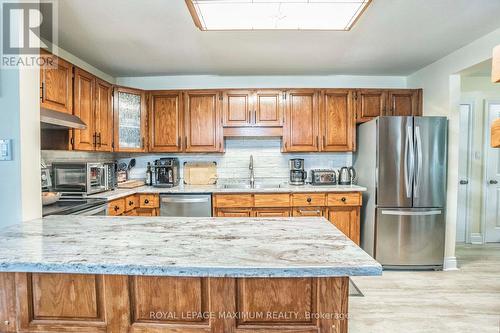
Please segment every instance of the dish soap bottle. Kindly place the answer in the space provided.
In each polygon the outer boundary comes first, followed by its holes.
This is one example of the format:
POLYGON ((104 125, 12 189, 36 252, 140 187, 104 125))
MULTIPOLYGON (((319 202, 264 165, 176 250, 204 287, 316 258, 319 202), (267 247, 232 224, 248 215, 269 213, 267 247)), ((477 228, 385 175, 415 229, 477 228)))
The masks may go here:
POLYGON ((152 184, 152 174, 151 165, 149 161, 147 164, 146 179, 145 183, 147 186, 151 186, 152 184))

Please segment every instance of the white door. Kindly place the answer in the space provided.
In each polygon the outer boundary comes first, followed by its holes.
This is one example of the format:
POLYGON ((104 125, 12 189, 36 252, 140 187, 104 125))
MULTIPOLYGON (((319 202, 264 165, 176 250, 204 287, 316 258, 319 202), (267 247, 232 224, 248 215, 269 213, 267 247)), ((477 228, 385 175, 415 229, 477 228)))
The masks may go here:
POLYGON ((500 242, 500 149, 496 148, 491 148, 491 136, 490 132, 492 122, 496 119, 500 118, 500 102, 496 103, 491 102, 487 104, 487 115, 488 119, 487 130, 487 144, 485 160, 486 164, 486 184, 485 213, 485 242, 500 242))
POLYGON ((470 190, 471 155, 472 137, 471 133, 473 117, 472 116, 472 104, 460 104, 459 113, 460 111, 460 117, 459 132, 461 133, 459 141, 459 166, 458 164, 459 179, 457 213, 457 227, 456 242, 470 242, 469 238, 470 206, 470 190))

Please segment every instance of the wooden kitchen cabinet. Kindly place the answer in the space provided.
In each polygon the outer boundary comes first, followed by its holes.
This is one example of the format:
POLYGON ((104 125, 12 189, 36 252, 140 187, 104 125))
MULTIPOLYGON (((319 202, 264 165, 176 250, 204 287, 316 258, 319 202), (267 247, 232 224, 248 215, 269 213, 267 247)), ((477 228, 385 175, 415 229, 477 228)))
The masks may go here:
POLYGON ((356 100, 356 122, 361 123, 367 121, 379 116, 383 116, 387 114, 386 110, 387 98, 388 93, 387 90, 373 89, 360 89, 355 92, 356 100))
POLYGON ((331 89, 322 91, 321 96, 320 111, 320 141, 321 139, 320 151, 328 152, 345 151, 355 151, 355 135, 356 131, 355 124, 354 91, 347 89, 331 89))
POLYGON ((113 86, 109 83, 100 79, 96 78, 95 89, 95 113, 94 124, 96 136, 96 146, 94 150, 104 152, 113 152, 113 103, 112 99, 113 91, 113 86))
POLYGON ((73 65, 70 63, 60 58, 45 51, 41 50, 40 56, 45 58, 44 64, 46 65, 40 67, 40 78, 41 100, 40 107, 55 111, 71 114, 73 113, 73 65))
POLYGON ((135 216, 158 216, 159 214, 158 209, 156 208, 138 208, 136 209, 135 210, 135 216))
POLYGON ((387 107, 388 107, 387 115, 398 116, 417 116, 421 115, 421 111, 419 107, 419 90, 415 89, 394 89, 388 91, 387 107))
POLYGON ((182 143, 183 131, 183 119, 182 92, 178 91, 157 91, 149 93, 149 132, 150 152, 181 152, 183 149, 182 143))
POLYGON ((221 97, 218 91, 187 91, 185 94, 184 114, 185 120, 185 152, 223 152, 222 141, 222 131, 220 119, 220 101, 221 97))
POLYGON ((283 132, 284 152, 314 152, 319 151, 319 115, 318 96, 317 91, 309 89, 298 89, 287 91, 285 100, 286 106, 284 128, 283 132))
POLYGON ((73 130, 74 146, 74 150, 80 150, 93 151, 96 146, 95 115, 95 87, 96 81, 93 75, 79 68, 75 68, 74 87, 74 114, 82 120, 86 125, 86 129, 77 129, 73 130))
POLYGON ((125 197, 125 212, 127 212, 134 211, 138 206, 139 208, 139 199, 138 195, 133 195, 125 197))
POLYGON ((113 105, 114 111, 114 137, 115 151, 122 152, 147 152, 147 119, 146 96, 144 91, 140 90, 120 87, 116 87, 114 91, 114 101, 113 105))
POLYGON ((284 93, 279 90, 257 90, 254 94, 254 125, 263 127, 268 126, 283 126, 283 103, 284 93))
POLYGON ((253 92, 248 90, 225 90, 222 95, 223 122, 223 126, 228 127, 232 127, 249 126, 253 124, 254 105, 253 102, 253 92))
POLYGON ((255 217, 269 218, 276 217, 290 217, 290 209, 288 208, 258 208, 253 210, 255 217))
POLYGON ((216 212, 216 217, 251 217, 253 216, 252 211, 251 209, 218 209, 216 212))
POLYGON ((360 243, 360 228, 359 207, 329 207, 328 212, 328 220, 333 224, 348 237, 352 240, 359 245, 360 243))
POLYGON ((118 216, 123 214, 126 210, 126 205, 125 198, 121 198, 109 202, 108 205, 108 215, 113 216, 118 216))

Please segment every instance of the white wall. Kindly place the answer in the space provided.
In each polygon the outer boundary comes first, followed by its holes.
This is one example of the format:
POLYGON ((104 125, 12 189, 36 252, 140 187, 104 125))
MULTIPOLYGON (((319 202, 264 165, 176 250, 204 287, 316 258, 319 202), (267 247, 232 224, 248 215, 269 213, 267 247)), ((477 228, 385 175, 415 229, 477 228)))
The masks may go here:
POLYGON ((228 76, 206 75, 180 75, 178 76, 131 77, 117 77, 116 83, 124 86, 147 90, 176 89, 206 89, 241 88, 406 88, 406 77, 400 76, 356 76, 342 75, 320 76, 228 76))
POLYGON ((408 87, 424 88, 424 115, 443 115, 449 117, 449 130, 448 187, 446 233, 445 260, 445 269, 454 269, 456 266, 455 251, 458 177, 458 144, 459 140, 458 117, 458 106, 460 99, 460 77, 459 72, 471 66, 487 60, 491 57, 493 47, 500 43, 500 28, 459 49, 437 61, 414 73, 407 78, 408 87))

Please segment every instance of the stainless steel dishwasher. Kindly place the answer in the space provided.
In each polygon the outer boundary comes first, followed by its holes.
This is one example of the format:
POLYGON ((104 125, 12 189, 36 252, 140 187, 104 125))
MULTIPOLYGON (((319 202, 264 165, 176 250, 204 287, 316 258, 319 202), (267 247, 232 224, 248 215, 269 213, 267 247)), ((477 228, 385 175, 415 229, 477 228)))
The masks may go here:
POLYGON ((193 217, 212 217, 212 202, 210 194, 164 194, 160 196, 160 216, 170 216, 193 217))

